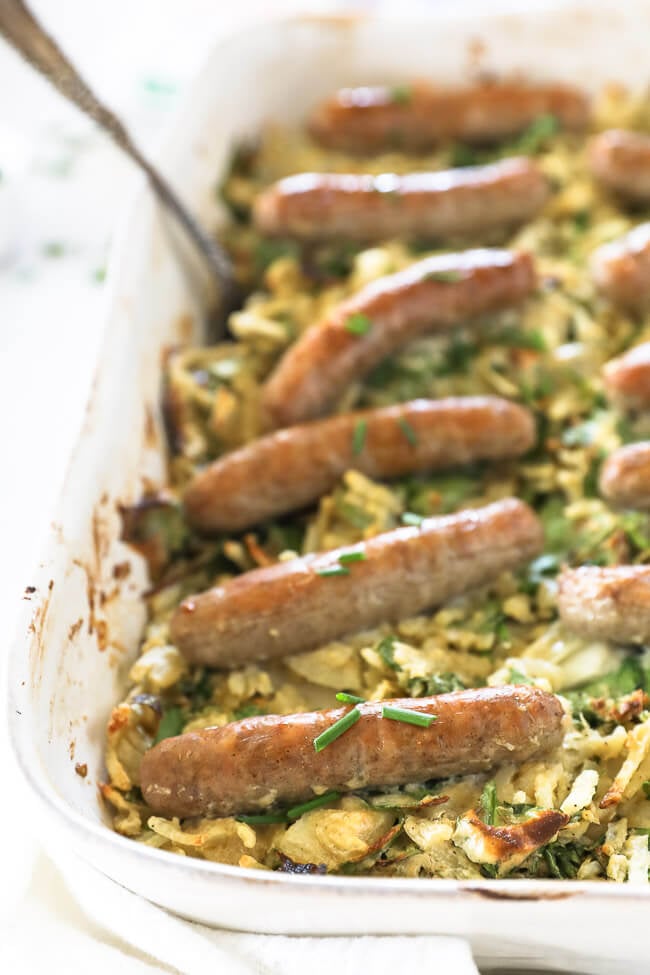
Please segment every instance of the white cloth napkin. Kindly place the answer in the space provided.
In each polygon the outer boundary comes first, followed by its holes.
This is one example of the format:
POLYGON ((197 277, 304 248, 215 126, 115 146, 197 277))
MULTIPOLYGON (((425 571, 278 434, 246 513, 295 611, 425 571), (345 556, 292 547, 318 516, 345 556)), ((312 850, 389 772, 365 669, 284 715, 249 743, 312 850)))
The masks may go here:
POLYGON ((256 935, 214 930, 176 917, 133 894, 66 852, 65 873, 43 854, 38 856, 26 895, 0 936, 2 971, 15 973, 57 970, 56 959, 70 972, 92 971, 92 975, 143 975, 156 971, 194 975, 333 975, 358 975, 362 972, 395 973, 407 970, 426 972, 440 971, 454 975, 479 975, 468 944, 459 938, 428 936, 290 937, 278 935, 256 935))

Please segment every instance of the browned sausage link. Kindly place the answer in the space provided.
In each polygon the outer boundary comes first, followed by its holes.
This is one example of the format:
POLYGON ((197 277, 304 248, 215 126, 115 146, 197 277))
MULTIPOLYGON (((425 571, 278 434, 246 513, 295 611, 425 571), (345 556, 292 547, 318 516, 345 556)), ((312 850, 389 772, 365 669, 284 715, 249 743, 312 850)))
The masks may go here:
POLYGON ((650 304, 650 222, 638 226, 618 240, 604 245, 597 249, 592 256, 591 269, 594 282, 600 291, 616 304, 631 310, 641 309, 650 304))
POLYGON ((618 506, 643 509, 650 508, 650 442, 640 442, 624 446, 613 452, 605 462, 601 470, 599 482, 600 491, 607 500, 618 506))
POLYGON ((471 235, 477 242, 477 234, 521 223, 536 215, 549 197, 549 183, 541 171, 530 159, 514 158, 488 165, 437 172, 372 175, 304 173, 280 181, 261 194, 254 204, 254 223, 263 234, 291 236, 307 240, 338 239, 379 240, 394 236, 430 239, 471 235))
POLYGON ((232 669, 253 661, 289 655, 312 649, 347 634, 414 615, 494 579, 499 572, 512 569, 536 555, 542 547, 542 526, 528 505, 512 498, 475 510, 466 510, 457 514, 426 519, 418 528, 398 528, 356 545, 320 554, 313 554, 246 573, 204 593, 188 597, 176 610, 171 621, 172 640, 191 663, 232 669))
POLYGON ((345 414, 276 432, 222 457, 197 474, 184 493, 184 505, 189 522, 199 530, 209 532, 238 530, 305 506, 332 489, 346 470, 353 468, 371 477, 388 478, 429 470, 443 470, 480 460, 492 460, 520 456, 534 445, 535 427, 532 415, 524 408, 501 398, 485 396, 413 401, 390 407, 345 414))
POLYGON ((410 341, 424 334, 446 330, 474 316, 518 303, 532 291, 537 280, 530 255, 495 249, 483 249, 430 257, 392 275, 377 280, 332 310, 324 320, 308 329, 286 352, 264 388, 262 406, 268 421, 276 426, 287 426, 322 415, 352 382, 362 377, 386 357, 410 341))
POLYGON ((557 698, 537 688, 519 685, 463 691, 436 697, 360 704, 361 717, 352 727, 319 754, 314 751, 313 740, 347 712, 346 708, 291 715, 248 718, 228 725, 166 739, 145 754, 140 771, 142 792, 149 807, 162 816, 230 816, 305 801, 327 790, 348 791, 423 782, 429 779, 484 772, 502 763, 523 762, 556 746, 561 742, 563 709, 557 698), (384 703, 438 716, 428 729, 380 717, 384 703))
POLYGON ((650 342, 643 342, 618 357, 608 362, 603 371, 603 376, 608 394, 611 398, 632 409, 642 410, 650 408, 650 342))
POLYGON ((610 567, 585 566, 564 572, 559 580, 558 602, 560 618, 568 628, 585 637, 613 641, 619 643, 646 643, 650 638, 650 566, 639 565, 629 566, 622 565, 610 567))
POLYGON ((607 187, 630 199, 642 201, 650 200, 650 136, 625 130, 610 130, 600 134, 592 140, 589 150, 589 163, 594 176, 607 187))
POLYGON ((341 89, 335 96, 318 107, 308 124, 312 136, 324 146, 356 152, 370 152, 384 148, 425 149, 446 140, 458 140, 473 143, 491 143, 523 131, 539 115, 552 114, 567 128, 581 128, 588 122, 589 106, 586 96, 575 88, 560 84, 531 85, 516 81, 504 81, 457 89, 436 87, 425 83, 417 83, 408 88, 368 87, 341 89))

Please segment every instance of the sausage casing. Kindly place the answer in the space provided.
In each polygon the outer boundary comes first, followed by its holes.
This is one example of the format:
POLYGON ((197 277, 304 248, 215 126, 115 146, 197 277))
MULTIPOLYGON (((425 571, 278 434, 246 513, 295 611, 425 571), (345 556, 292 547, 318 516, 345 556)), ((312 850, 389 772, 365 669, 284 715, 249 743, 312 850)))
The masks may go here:
POLYGON ((616 304, 626 309, 633 310, 641 309, 650 304, 650 223, 643 223, 617 240, 599 247, 592 256, 591 265, 592 276, 597 288, 616 304))
POLYGON ((416 783, 452 775, 484 772, 501 763, 521 762, 538 756, 561 742, 563 709, 557 698, 537 688, 520 685, 462 691, 430 698, 360 704, 361 719, 319 754, 314 751, 313 740, 347 712, 347 708, 281 716, 257 717, 164 740, 145 754, 140 768, 141 786, 146 803, 162 816, 226 816, 258 812, 276 804, 287 805, 302 802, 331 789, 342 792, 366 788, 416 783), (427 729, 380 717, 383 705, 387 703, 438 716, 427 729))
POLYGON ((607 500, 618 506, 643 509, 650 508, 650 442, 639 442, 624 446, 614 451, 607 459, 601 469, 599 481, 600 491, 607 500))
POLYGON ((446 140, 458 140, 471 143, 491 143, 521 132, 540 115, 551 114, 566 128, 580 129, 588 122, 589 102, 583 93, 572 87, 560 84, 544 84, 532 85, 513 80, 480 84, 470 87, 454 89, 418 83, 406 88, 391 88, 384 86, 342 89, 316 109, 309 123, 309 131, 319 143, 327 147, 362 153, 393 148, 424 150, 446 140))
POLYGON ((641 201, 650 200, 650 136, 635 132, 623 130, 608 130, 595 137, 589 146, 589 163, 594 176, 605 186, 630 199, 641 201))
POLYGON ((475 242, 479 233, 519 224, 535 216, 547 200, 550 190, 547 179, 538 167, 527 158, 512 158, 489 165, 435 172, 371 175, 302 173, 282 180, 266 190, 255 201, 253 213, 256 226, 264 234, 290 236, 305 240, 344 239, 373 241, 395 236, 434 239, 472 235, 475 242))
POLYGON ((561 620, 567 627, 582 636, 619 643, 646 643, 650 638, 650 566, 638 565, 630 566, 621 565, 610 567, 585 566, 564 572, 559 579, 558 604, 561 620))
POLYGON ((535 422, 528 409, 497 397, 479 397, 454 397, 438 400, 417 400, 394 406, 346 414, 286 429, 262 438, 215 461, 195 476, 184 493, 183 504, 190 523, 200 531, 211 532, 239 530, 310 504, 332 489, 350 467, 374 478, 390 478, 423 471, 448 469, 475 461, 520 456, 535 444, 535 422))
POLYGON ((644 342, 630 349, 618 358, 612 360, 606 364, 603 373, 606 388, 610 397, 625 406, 635 409, 646 409, 650 407, 650 342, 644 342))
POLYGON ((536 283, 534 265, 529 255, 496 249, 482 249, 430 257, 392 275, 379 279, 333 309, 324 320, 308 329, 287 351, 265 385, 261 403, 267 419, 274 426, 287 426, 322 415, 351 382, 363 376, 386 357, 413 339, 430 332, 443 331, 472 317, 518 303, 532 291, 536 283))
POLYGON ((543 545, 542 526, 531 508, 513 497, 482 508, 424 520, 419 527, 394 529, 359 544, 321 554, 314 554, 250 571, 202 594, 191 596, 179 605, 171 620, 171 639, 191 663, 216 667, 237 668, 251 661, 279 657, 313 649, 347 634, 414 615, 494 579, 499 572, 514 568, 538 554, 543 545))

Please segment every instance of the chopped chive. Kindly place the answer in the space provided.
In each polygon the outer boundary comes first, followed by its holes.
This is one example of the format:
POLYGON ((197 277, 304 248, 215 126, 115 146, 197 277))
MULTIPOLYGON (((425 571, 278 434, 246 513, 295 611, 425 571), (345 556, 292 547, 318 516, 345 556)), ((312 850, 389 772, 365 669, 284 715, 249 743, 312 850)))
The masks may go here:
POLYGON ((644 781, 642 784, 642 789, 644 794, 646 798, 650 798, 650 781, 644 781))
POLYGON ((344 564, 365 560, 366 558, 365 552, 361 551, 352 551, 347 553, 342 553, 338 558, 339 563, 344 564))
POLYGON ((335 791, 330 791, 324 794, 304 803, 291 808, 288 810, 286 815, 288 819, 295 820, 305 813, 323 806, 340 798, 340 794, 335 791))
POLYGON ((358 336, 362 336, 368 333, 372 327, 372 322, 367 316, 361 313, 354 313, 349 316, 345 323, 346 330, 351 333, 358 336))
POLYGON ((321 570, 317 570, 317 574, 322 577, 328 577, 349 575, 349 569, 344 565, 338 565, 328 567, 321 570))
POLYGON ((352 443, 353 454, 357 456, 361 453, 364 447, 367 433, 367 422, 365 419, 361 419, 356 422, 353 432, 352 443))
POLYGON ((316 752, 320 752, 343 734, 361 718, 361 713, 358 709, 358 707, 354 707, 340 719, 323 732, 314 740, 313 745, 316 752))
POLYGON ((399 721, 405 723, 427 728, 437 719, 437 715, 430 715, 416 711, 392 706, 384 705, 382 709, 382 718, 399 721))
POLYGON ((365 699, 356 695, 351 694, 346 692, 338 692, 336 695, 336 699, 342 703, 355 704, 365 703, 365 699))
POLYGON ((421 525, 424 520, 424 517, 413 512, 408 511, 401 514, 401 520, 404 525, 413 526, 417 527, 421 525))
POLYGON ((247 816, 245 815, 237 816, 235 820, 251 825, 258 825, 278 823, 287 823, 287 814, 280 812, 271 812, 264 814, 255 814, 247 816))
POLYGON ((424 280, 430 280, 442 283, 455 283, 461 280, 462 276, 461 272, 452 270, 446 271, 443 270, 439 271, 433 271, 425 275, 424 280))
POLYGON ((418 442, 417 435, 412 427, 405 418, 402 417, 398 420, 398 424, 402 432, 406 439, 412 447, 416 447, 418 442))
POLYGON ((496 786, 494 780, 490 780, 485 785, 479 801, 479 809, 482 815, 483 821, 488 825, 495 825, 497 820, 497 806, 498 804, 496 786))

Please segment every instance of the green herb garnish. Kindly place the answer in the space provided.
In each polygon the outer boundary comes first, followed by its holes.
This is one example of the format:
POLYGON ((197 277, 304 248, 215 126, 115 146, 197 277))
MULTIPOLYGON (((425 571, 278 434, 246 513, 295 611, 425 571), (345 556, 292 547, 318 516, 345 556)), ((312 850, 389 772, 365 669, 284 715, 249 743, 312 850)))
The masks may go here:
POLYGON ((436 696, 437 695, 450 693, 458 690, 462 690, 467 687, 460 678, 454 673, 442 673, 438 674, 434 674, 426 678, 413 678, 409 680, 408 686, 409 696, 414 697, 436 696))
POLYGON ((400 85, 391 88, 390 92, 391 102, 398 104, 409 104, 412 98, 412 90, 410 86, 406 85, 400 85))
POLYGON ((433 271, 428 273, 424 276, 424 280, 430 281, 428 280, 444 283, 455 283, 463 279, 462 272, 450 270, 446 271, 442 270, 439 271, 433 271))
POLYGON ((401 417, 398 421, 398 424, 404 436, 410 445, 415 448, 418 443, 418 438, 415 431, 405 418, 401 417))
POLYGON ((401 516, 401 520, 404 525, 419 527, 424 520, 424 516, 422 516, 412 512, 404 512, 401 516))
POLYGON ((322 733, 314 740, 313 745, 316 752, 321 751, 341 736, 361 718, 361 713, 357 706, 353 708, 322 733))
POLYGON ((62 242, 56 241, 52 241, 43 245, 42 251, 44 256, 50 258, 57 258, 63 256, 66 252, 66 247, 62 242))
POLYGON ((526 349, 536 351, 541 353, 547 351, 547 344, 545 338, 539 330, 524 331, 515 327, 507 327, 500 331, 494 338, 494 342, 508 347, 526 349))
POLYGON ((237 821, 251 825, 278 824, 287 822, 287 814, 280 812, 271 812, 269 813, 247 815, 243 815, 235 817, 237 821))
POLYGON ((382 718, 390 719, 417 726, 427 728, 437 719, 437 715, 430 715, 409 709, 392 706, 384 705, 382 709, 382 718))
POLYGON ((336 700, 342 703, 357 705, 355 704, 365 703, 365 699, 356 695, 345 692, 338 692, 336 695, 336 700))
POLYGON ((359 419, 355 424, 352 439, 352 447, 353 453, 356 457, 361 453, 364 447, 367 433, 367 421, 364 419, 359 419))
POLYGON ((350 333, 357 336, 365 336, 372 328, 372 322, 367 316, 361 313, 353 313, 345 320, 345 329, 350 333))
POLYGON ((350 551, 352 552, 342 553, 338 558, 339 563, 344 564, 360 561, 364 561, 366 558, 365 552, 361 551, 350 551))
POLYGON ((172 707, 164 711, 154 741, 154 745, 167 738, 174 737, 180 734, 185 723, 185 718, 182 711, 179 707, 172 707))
POLYGON ((349 575, 349 570, 343 565, 340 564, 335 566, 331 566, 317 571, 317 574, 322 577, 332 577, 349 575))
POLYGON ((233 716, 235 720, 239 720, 264 715, 266 712, 256 705, 245 705, 233 711, 233 716))
POLYGON ((337 791, 330 791, 304 803, 293 807, 288 810, 286 815, 289 820, 295 820, 305 813, 321 807, 337 800, 341 797, 337 791))
POLYGON ((644 781, 642 784, 642 789, 646 798, 650 798, 650 781, 644 781))
POLYGON ((559 123, 557 118, 551 114, 544 114, 537 117, 515 142, 513 148, 520 152, 530 154, 534 154, 540 151, 546 144, 550 138, 556 134, 559 128, 559 123))
POLYGON ((497 793, 495 781, 491 780, 485 784, 479 802, 479 810, 484 822, 488 825, 495 825, 497 817, 497 793))
POLYGON ((377 652, 385 665, 394 670, 398 670, 402 668, 395 662, 394 655, 394 651, 395 637, 391 635, 386 637, 381 640, 377 647, 377 652))

